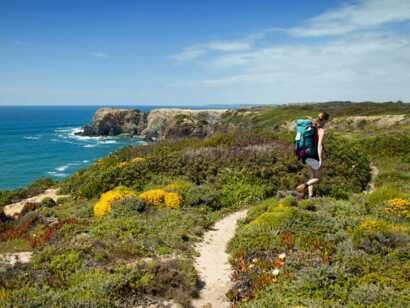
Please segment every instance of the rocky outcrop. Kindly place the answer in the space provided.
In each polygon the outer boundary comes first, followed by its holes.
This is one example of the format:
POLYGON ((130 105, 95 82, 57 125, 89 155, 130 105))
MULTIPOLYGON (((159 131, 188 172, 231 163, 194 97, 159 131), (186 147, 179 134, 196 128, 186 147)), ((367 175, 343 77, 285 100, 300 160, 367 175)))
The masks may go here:
POLYGON ((96 111, 93 117, 92 125, 85 125, 82 132, 78 133, 79 135, 90 136, 114 136, 122 134, 133 135, 139 135, 146 126, 146 120, 147 114, 136 109, 101 108, 96 111))
POLYGON ((142 135, 146 138, 154 140, 156 139, 173 138, 177 138, 189 136, 204 137, 212 133, 215 126, 220 121, 222 116, 227 110, 198 110, 169 108, 162 108, 160 109, 155 109, 149 112, 147 119, 147 127, 142 131, 142 135))
POLYGON ((0 254, 0 265, 12 265, 12 266, 18 263, 30 263, 34 252, 28 251, 27 252, 23 252, 9 253, 0 254))
POLYGON ((94 115, 92 125, 86 125, 80 135, 91 136, 114 136, 122 134, 139 137, 146 140, 155 140, 167 138, 177 138, 191 136, 204 137, 214 132, 215 127, 221 120, 222 115, 228 110, 197 110, 173 108, 165 108, 155 109, 149 112, 145 113, 135 109, 100 108, 94 115))

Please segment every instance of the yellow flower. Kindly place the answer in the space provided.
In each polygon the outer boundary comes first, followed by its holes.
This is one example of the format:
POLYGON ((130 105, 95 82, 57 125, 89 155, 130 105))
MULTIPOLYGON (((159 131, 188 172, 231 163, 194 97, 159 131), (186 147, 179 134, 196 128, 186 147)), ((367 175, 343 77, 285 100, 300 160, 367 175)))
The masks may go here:
POLYGON ((129 165, 129 163, 127 162, 122 162, 116 165, 117 169, 118 168, 124 169, 128 167, 129 165))
POLYGON ((179 208, 182 203, 182 198, 178 193, 174 192, 168 192, 162 189, 154 189, 143 192, 139 196, 139 197, 142 201, 146 203, 154 206, 161 207, 166 206, 164 207, 175 209, 175 208, 179 208))
POLYGON ((99 217, 109 213, 112 211, 112 204, 117 201, 118 201, 127 197, 132 197, 137 195, 134 192, 123 186, 120 186, 112 190, 102 194, 99 201, 95 204, 94 209, 94 216, 99 217))
POLYGON ((139 198, 144 202, 155 206, 159 206, 163 203, 166 192, 164 190, 160 189, 154 189, 143 192, 139 196, 139 198))
POLYGON ((145 161, 145 158, 141 157, 136 157, 132 159, 131 162, 132 163, 136 163, 140 162, 145 161))
POLYGON ((97 159, 96 161, 96 165, 100 165, 104 163, 104 159, 97 159))
POLYGON ((396 198, 397 199, 393 199, 385 201, 385 203, 387 206, 384 210, 385 212, 410 219, 410 202, 409 200, 396 198))
POLYGON ((181 206, 182 202, 182 198, 178 193, 174 192, 167 192, 164 199, 165 205, 167 208, 171 208, 173 209, 178 208, 181 206))
POLYGON ((0 300, 6 300, 9 296, 9 295, 6 289, 2 288, 0 290, 0 300))
POLYGON ((396 232, 400 233, 409 231, 408 227, 407 227, 403 225, 396 224, 392 224, 379 220, 369 219, 367 219, 363 221, 359 227, 360 229, 365 230, 371 231, 388 232, 396 232))

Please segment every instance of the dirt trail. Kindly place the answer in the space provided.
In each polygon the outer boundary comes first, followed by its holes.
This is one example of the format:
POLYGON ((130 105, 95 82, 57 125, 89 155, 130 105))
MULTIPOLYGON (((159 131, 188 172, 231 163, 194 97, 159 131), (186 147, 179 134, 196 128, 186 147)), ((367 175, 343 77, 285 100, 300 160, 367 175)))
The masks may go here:
POLYGON ((58 198, 65 197, 67 196, 63 195, 57 195, 58 189, 49 189, 44 192, 40 194, 30 198, 25 199, 16 203, 11 204, 4 206, 3 211, 6 216, 15 218, 19 216, 22 212, 27 203, 38 203, 42 201, 44 199, 48 197, 53 199, 55 202, 58 198))
POLYGON ((228 242, 233 238, 238 220, 246 216, 247 210, 242 210, 232 214, 217 222, 214 226, 212 230, 206 233, 203 240, 195 249, 201 255, 195 259, 195 267, 199 274, 201 279, 205 284, 200 294, 200 298, 193 301, 193 306, 198 308, 207 307, 218 308, 229 307, 230 304, 225 296, 226 292, 230 289, 231 283, 230 279, 232 270, 229 261, 229 255, 226 251, 228 242))
POLYGON ((375 183, 376 179, 379 174, 379 169, 373 164, 370 165, 371 171, 371 179, 368 185, 366 192, 369 193, 373 192, 375 189, 375 183))

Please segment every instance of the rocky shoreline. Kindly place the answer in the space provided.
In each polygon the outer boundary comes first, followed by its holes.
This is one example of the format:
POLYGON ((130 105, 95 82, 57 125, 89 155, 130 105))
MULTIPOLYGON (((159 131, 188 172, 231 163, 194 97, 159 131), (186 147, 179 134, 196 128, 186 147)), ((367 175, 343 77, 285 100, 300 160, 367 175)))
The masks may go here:
POLYGON ((144 112, 137 109, 109 108, 99 108, 93 116, 92 123, 84 126, 82 132, 75 133, 78 135, 95 137, 100 136, 113 136, 126 135, 132 137, 138 137, 146 141, 154 141, 159 139, 188 137, 190 136, 205 137, 213 133, 217 124, 220 123, 223 116, 229 110, 225 109, 213 109, 199 110, 172 108, 164 108, 154 109, 148 112, 144 112))

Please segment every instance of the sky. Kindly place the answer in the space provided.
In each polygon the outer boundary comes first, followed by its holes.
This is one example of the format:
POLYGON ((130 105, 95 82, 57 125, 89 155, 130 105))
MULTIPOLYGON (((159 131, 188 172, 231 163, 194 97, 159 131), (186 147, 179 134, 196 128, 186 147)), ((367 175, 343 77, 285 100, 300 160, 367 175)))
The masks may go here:
POLYGON ((116 0, 73 0, 67 1, 45 0, 0 0, 0 105, 152 105, 269 104, 339 100, 366 101, 410 101, 410 0, 293 0, 286 1, 266 0, 208 0, 204 1, 182 0, 116 0))

